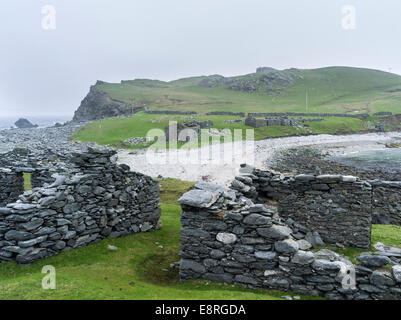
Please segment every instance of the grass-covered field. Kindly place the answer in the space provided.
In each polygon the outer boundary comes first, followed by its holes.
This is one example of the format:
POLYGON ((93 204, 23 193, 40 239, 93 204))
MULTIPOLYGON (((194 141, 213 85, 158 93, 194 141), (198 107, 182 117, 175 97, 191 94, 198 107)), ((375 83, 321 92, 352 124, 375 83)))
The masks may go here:
MULTIPOLYGON (((95 142, 101 145, 108 145, 120 148, 131 148, 127 145, 124 145, 123 141, 128 138, 135 137, 144 137, 152 129, 159 129, 163 130, 171 121, 183 122, 189 116, 174 116, 154 114, 147 114, 143 112, 139 112, 134 117, 126 118, 113 118, 95 121, 82 128, 75 133, 72 138, 75 140, 83 142, 95 142)), ((254 136, 255 140, 260 140, 273 137, 286 136, 309 134, 344 134, 360 132, 369 130, 368 121, 372 123, 377 122, 377 117, 372 117, 365 120, 355 118, 327 117, 321 122, 311 122, 307 124, 309 130, 302 129, 297 131, 294 127, 275 126, 255 128, 247 126, 243 123, 234 123, 228 124, 223 121, 230 120, 241 119, 233 116, 199 116, 194 119, 201 121, 206 120, 210 120, 214 123, 213 127, 220 130, 225 129, 230 129, 232 133, 234 129, 242 129, 243 137, 245 140, 246 129, 254 129, 254 136)), ((136 146, 133 148, 138 148, 143 146, 136 146)))
MULTIPOLYGON (((179 260, 179 252, 180 208, 176 200, 180 195, 193 186, 193 183, 171 179, 161 182, 162 221, 163 225, 161 230, 145 233, 141 233, 117 239, 108 239, 90 246, 65 252, 53 257, 36 262, 29 266, 19 266, 14 263, 6 263, 0 264, 0 299, 169 299, 205 299, 210 300, 243 299, 281 300, 287 295, 294 296, 294 293, 265 290, 253 290, 245 289, 237 285, 228 285, 201 280, 195 280, 182 283, 178 281, 178 270, 170 268, 170 264, 179 260), (57 290, 44 290, 41 286, 42 280, 45 275, 40 272, 45 265, 51 265, 56 268, 57 290), (107 249, 108 245, 117 246, 118 250, 114 251, 107 249)), ((393 226, 383 226, 373 225, 372 238, 373 243, 380 241, 386 244, 399 246, 401 237, 401 227, 393 226)), ((354 257, 362 251, 350 248, 336 250, 354 257)), ((318 299, 320 298, 298 295, 303 299, 318 299)))

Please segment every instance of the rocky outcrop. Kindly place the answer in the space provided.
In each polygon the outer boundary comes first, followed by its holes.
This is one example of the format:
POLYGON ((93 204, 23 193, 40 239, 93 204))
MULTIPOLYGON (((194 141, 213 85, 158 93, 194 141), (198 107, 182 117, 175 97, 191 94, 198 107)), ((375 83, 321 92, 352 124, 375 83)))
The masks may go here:
POLYGON ((220 75, 213 75, 206 77, 201 81, 199 82, 198 86, 209 88, 220 86, 224 86, 228 89, 235 91, 269 93, 280 93, 283 87, 291 87, 299 76, 294 72, 290 70, 278 70, 266 67, 257 68, 257 72, 252 74, 236 77, 224 77, 220 75))
POLYGON ((34 128, 38 127, 38 125, 35 125, 33 124, 28 120, 24 118, 21 118, 15 122, 15 125, 16 127, 21 129, 34 128))
POLYGON ((133 112, 138 112, 136 111, 142 110, 142 107, 133 106, 120 101, 115 100, 110 97, 107 93, 99 89, 95 86, 91 86, 90 91, 81 103, 79 107, 75 112, 74 116, 73 121, 78 122, 95 120, 112 117, 120 116, 129 115, 133 112))

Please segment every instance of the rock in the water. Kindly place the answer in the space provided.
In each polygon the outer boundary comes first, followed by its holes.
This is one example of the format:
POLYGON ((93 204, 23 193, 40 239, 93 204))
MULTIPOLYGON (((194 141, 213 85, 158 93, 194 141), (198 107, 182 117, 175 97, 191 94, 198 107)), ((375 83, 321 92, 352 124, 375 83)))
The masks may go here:
POLYGON ((34 128, 38 127, 38 125, 35 125, 33 124, 28 120, 24 118, 21 118, 15 122, 15 125, 16 127, 21 129, 34 128))

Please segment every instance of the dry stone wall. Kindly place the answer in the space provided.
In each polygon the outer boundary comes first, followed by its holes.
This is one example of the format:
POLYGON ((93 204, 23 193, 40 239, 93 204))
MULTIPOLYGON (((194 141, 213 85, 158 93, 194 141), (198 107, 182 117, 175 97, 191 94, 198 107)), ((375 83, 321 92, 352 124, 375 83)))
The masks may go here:
POLYGON ((336 175, 306 175, 288 176, 272 171, 253 170, 250 174, 237 177, 232 184, 233 188, 261 203, 271 200, 277 201, 280 215, 284 219, 290 218, 297 223, 319 233, 323 240, 328 243, 340 243, 347 246, 366 248, 370 247, 371 229, 372 199, 372 188, 370 184, 355 177, 336 175))
MULTIPOLYGON (((243 195, 245 190, 224 189, 219 186, 202 182, 197 184, 194 189, 183 195, 179 200, 182 208, 181 219, 181 246, 180 277, 182 281, 199 278, 228 283, 238 283, 253 289, 262 288, 296 292, 303 294, 324 296, 330 299, 364 300, 369 299, 401 299, 401 267, 399 258, 363 253, 357 259, 359 263, 355 264, 333 251, 324 248, 314 253, 311 249, 322 244, 318 234, 295 222, 291 219, 283 220, 278 213, 277 208, 263 204, 257 204, 243 195)), ((250 173, 242 175, 243 180, 250 178, 250 173)), ((248 193, 256 192, 250 188, 245 188, 248 193)))
POLYGON ((14 260, 21 264, 28 264, 36 260, 54 255, 60 252, 88 245, 109 237, 118 237, 139 232, 145 232, 160 228, 159 184, 150 177, 130 171, 128 165, 115 165, 115 151, 89 149, 87 153, 73 154, 70 160, 71 165, 69 169, 57 175, 53 175, 54 182, 24 193, 14 202, 10 201, 0 207, 0 261, 10 261, 14 260))
POLYGON ((9 202, 16 201, 19 195, 23 193, 24 189, 24 185, 23 174, 14 170, 7 168, 0 168, 0 207, 5 205, 9 202))
POLYGON ((278 112, 274 113, 248 113, 248 117, 267 117, 298 116, 306 116, 327 117, 341 117, 360 118, 365 118, 369 117, 369 113, 354 114, 332 113, 306 113, 286 112, 278 112))
POLYGON ((376 224, 392 224, 401 226, 401 181, 376 181, 368 181, 372 186, 373 190, 372 207, 372 222, 376 224))
POLYGON ((162 114, 179 115, 197 115, 197 112, 193 111, 186 111, 168 110, 148 110, 144 112, 150 114, 162 114))

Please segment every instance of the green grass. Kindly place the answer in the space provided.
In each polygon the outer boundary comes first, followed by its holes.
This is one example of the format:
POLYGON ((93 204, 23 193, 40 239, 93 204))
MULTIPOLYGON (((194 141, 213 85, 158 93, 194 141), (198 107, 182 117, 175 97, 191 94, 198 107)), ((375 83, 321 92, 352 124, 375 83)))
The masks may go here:
POLYGON ((161 203, 173 205, 180 205, 177 201, 182 195, 193 187, 197 183, 193 182, 184 181, 172 178, 167 178, 161 183, 160 192, 160 197, 161 203))
MULTIPOLYGON (((126 118, 113 118, 95 121, 83 127, 73 134, 72 139, 83 142, 95 142, 101 145, 107 145, 119 148, 135 149, 145 147, 142 145, 134 146, 130 146, 123 143, 125 139, 133 137, 144 137, 152 129, 158 129, 162 130, 172 121, 182 122, 189 119, 188 116, 175 116, 148 114, 139 111, 134 117, 126 118)), ((362 132, 369 130, 367 121, 373 123, 377 122, 377 117, 371 117, 365 120, 354 118, 326 117, 324 121, 320 122, 312 122, 305 124, 309 130, 303 129, 298 131, 292 127, 277 126, 254 128, 247 126, 243 123, 236 123, 228 124, 224 122, 228 120, 241 119, 233 116, 199 116, 194 118, 199 121, 210 120, 214 122, 213 128, 220 129, 230 129, 233 137, 235 129, 241 129, 243 139, 245 139, 247 129, 254 129, 254 136, 255 140, 259 140, 276 137, 312 134, 344 134, 362 132)), ((178 147, 184 145, 179 142, 178 147)))
POLYGON ((324 248, 332 249, 336 252, 349 258, 351 262, 355 263, 359 263, 356 259, 362 252, 375 251, 373 244, 381 242, 387 245, 401 248, 401 226, 391 225, 372 225, 371 237, 371 241, 372 245, 368 250, 350 247, 343 248, 339 248, 332 245, 327 245, 323 247, 317 249, 314 251, 324 248))
POLYGON ((27 173, 25 172, 23 173, 24 183, 24 189, 25 191, 32 190, 31 175, 31 173, 27 173))
MULTIPOLYGON (((19 266, 13 262, 0 264, 0 299, 153 299, 203 299, 210 300, 243 299, 285 300, 284 295, 293 295, 292 293, 267 290, 249 290, 237 285, 228 285, 202 280, 179 282, 177 269, 171 269, 170 264, 179 260, 179 254, 180 207, 176 204, 177 196, 192 187, 193 183, 170 179, 161 183, 162 215, 163 226, 161 230, 137 234, 117 239, 108 239, 86 247, 65 252, 53 257, 36 262, 28 266, 19 266), (45 265, 53 265, 56 270, 57 290, 45 290, 41 288, 42 279, 45 275, 40 272, 45 265), (112 251, 107 249, 108 244, 118 247, 118 251, 112 251)), ((299 295, 303 299, 318 299, 320 298, 299 295)))

